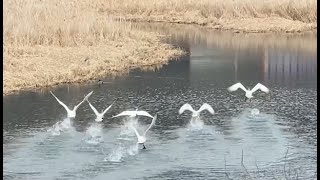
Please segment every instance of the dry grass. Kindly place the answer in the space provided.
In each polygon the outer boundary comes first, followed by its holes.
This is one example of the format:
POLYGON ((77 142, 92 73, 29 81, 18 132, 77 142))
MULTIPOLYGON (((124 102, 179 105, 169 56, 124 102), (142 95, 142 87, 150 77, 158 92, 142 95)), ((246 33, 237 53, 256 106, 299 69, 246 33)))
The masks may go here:
POLYGON ((50 86, 62 83, 77 82, 81 82, 101 77, 127 73, 130 68, 137 67, 163 64, 167 62, 168 58, 173 57, 182 53, 180 50, 175 50, 169 45, 161 43, 157 34, 134 30, 129 23, 123 22, 116 22, 106 16, 101 16, 93 7, 99 5, 100 1, 88 1, 82 2, 62 0, 4 0, 4 18, 3 27, 4 46, 3 50, 4 58, 3 65, 4 69, 3 90, 4 95, 22 89, 38 87, 50 86))
POLYGON ((317 28, 317 2, 314 0, 253 0, 209 0, 142 0, 106 0, 95 7, 101 14, 112 14, 117 17, 124 17, 128 19, 139 21, 156 21, 177 23, 194 24, 202 25, 209 28, 234 30, 248 32, 294 32, 314 30, 317 28))

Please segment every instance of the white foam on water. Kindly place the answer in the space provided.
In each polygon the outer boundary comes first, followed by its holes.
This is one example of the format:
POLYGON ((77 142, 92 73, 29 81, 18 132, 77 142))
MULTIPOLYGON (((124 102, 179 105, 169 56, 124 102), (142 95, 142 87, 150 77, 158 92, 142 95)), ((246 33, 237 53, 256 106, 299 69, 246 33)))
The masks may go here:
POLYGON ((104 161, 117 162, 122 162, 123 157, 124 157, 126 152, 124 148, 125 147, 122 147, 121 145, 119 146, 111 152, 108 156, 104 158, 104 161))
POLYGON ((138 118, 134 117, 129 117, 124 121, 124 125, 121 127, 120 136, 136 136, 134 130, 130 127, 137 127, 138 123, 138 118))
POLYGON ((257 109, 255 108, 251 110, 251 115, 255 116, 260 114, 260 111, 257 109))
POLYGON ((187 130, 190 131, 197 131, 202 130, 204 126, 204 122, 198 117, 197 118, 193 118, 191 119, 189 125, 188 123, 187 130))
POLYGON ((75 130, 72 125, 72 122, 70 118, 66 118, 62 121, 59 121, 52 126, 52 127, 47 130, 47 132, 50 132, 52 136, 57 136, 61 135, 61 132, 68 131, 72 132, 73 131, 75 130))
POLYGON ((96 145, 102 142, 103 142, 103 134, 102 132, 103 128, 101 123, 94 122, 86 131, 86 139, 85 141, 86 143, 96 145))
POLYGON ((140 145, 136 144, 131 146, 127 149, 127 153, 132 156, 138 154, 139 150, 139 146, 140 145))

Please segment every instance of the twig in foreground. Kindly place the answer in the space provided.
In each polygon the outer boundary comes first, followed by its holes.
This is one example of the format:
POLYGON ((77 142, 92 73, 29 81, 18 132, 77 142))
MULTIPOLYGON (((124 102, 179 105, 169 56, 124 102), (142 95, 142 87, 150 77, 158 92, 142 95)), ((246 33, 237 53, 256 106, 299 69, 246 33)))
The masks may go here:
POLYGON ((285 155, 284 169, 284 175, 286 180, 288 180, 288 178, 286 174, 286 160, 289 148, 288 147, 285 155))
POLYGON ((242 156, 241 161, 241 165, 245 170, 245 171, 251 180, 252 180, 252 179, 249 173, 245 167, 243 163, 243 148, 242 151, 242 156))
POLYGON ((225 174, 227 179, 229 180, 230 178, 226 170, 226 159, 224 155, 225 167, 225 174))

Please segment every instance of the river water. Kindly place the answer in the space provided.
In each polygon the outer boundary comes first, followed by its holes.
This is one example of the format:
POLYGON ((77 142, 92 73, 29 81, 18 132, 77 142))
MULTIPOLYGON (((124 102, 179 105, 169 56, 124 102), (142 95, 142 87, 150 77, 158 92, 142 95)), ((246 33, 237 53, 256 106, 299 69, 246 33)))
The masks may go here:
MULTIPOLYGON (((104 79, 110 83, 100 85, 93 83, 77 85, 65 85, 50 89, 44 89, 37 91, 30 91, 4 97, 3 144, 3 179, 224 179, 282 179, 293 178, 316 179, 317 145, 317 103, 317 71, 316 34, 291 35, 269 34, 247 34, 211 31, 190 26, 157 24, 151 25, 133 25, 138 28, 171 36, 164 40, 188 53, 179 59, 170 61, 166 66, 131 70, 128 75, 114 79, 104 79), (148 111, 152 115, 157 114, 157 121, 147 134, 146 150, 136 145, 137 139, 133 131, 126 129, 127 118, 110 118, 125 110, 133 110, 137 108, 148 111), (71 107, 77 104, 89 92, 94 91, 89 100, 99 111, 107 107, 118 97, 117 101, 106 114, 103 123, 95 123, 95 115, 86 102, 78 108, 76 119, 68 119, 66 112, 50 94, 50 90, 62 101, 71 107), (259 82, 271 89, 269 94, 256 92, 252 101, 244 101, 244 91, 228 92, 226 88, 239 81, 246 87, 252 87, 259 82), (189 103, 196 110, 204 103, 210 104, 215 111, 214 116, 203 110, 199 123, 190 125, 191 113, 185 112, 179 116, 178 110, 185 103, 189 103)), ((139 117, 137 124, 138 130, 142 132, 151 122, 151 118, 139 117)))

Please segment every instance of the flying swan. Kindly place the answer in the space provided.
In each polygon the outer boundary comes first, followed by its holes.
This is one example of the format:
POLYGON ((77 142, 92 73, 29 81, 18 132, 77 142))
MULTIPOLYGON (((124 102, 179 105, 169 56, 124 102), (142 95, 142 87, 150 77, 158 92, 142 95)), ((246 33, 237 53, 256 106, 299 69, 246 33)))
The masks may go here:
POLYGON ((89 105, 94 112, 96 116, 96 117, 95 121, 98 122, 99 122, 103 121, 104 117, 104 115, 112 106, 117 100, 117 99, 113 101, 111 105, 106 108, 105 110, 100 113, 98 112, 94 106, 90 103, 88 99, 87 98, 87 103, 88 101, 89 105))
POLYGON ((179 114, 181 114, 185 111, 188 110, 192 112, 192 117, 199 117, 201 112, 204 110, 206 110, 210 112, 212 114, 214 114, 214 110, 212 108, 209 104, 205 103, 201 106, 199 110, 195 111, 191 106, 191 105, 187 103, 183 105, 179 110, 179 114))
POLYGON ((146 134, 151 128, 155 123, 155 122, 157 118, 157 113, 153 118, 151 123, 150 125, 145 131, 142 135, 140 135, 136 128, 133 126, 130 127, 135 131, 136 137, 137 135, 138 140, 137 144, 141 144, 143 145, 143 149, 147 149, 146 148, 144 144, 145 143, 147 139, 146 138, 146 134))
POLYGON ((266 93, 269 93, 269 89, 265 86, 259 83, 251 90, 248 88, 247 90, 240 82, 238 83, 237 83, 233 85, 228 88, 228 92, 229 90, 230 92, 238 90, 240 87, 244 92, 245 90, 245 94, 246 98, 250 99, 254 97, 253 96, 252 94, 256 91, 260 89, 262 91, 266 93))
POLYGON ((52 93, 52 91, 49 92, 55 97, 55 98, 58 102, 58 103, 64 107, 67 112, 68 118, 75 118, 76 114, 76 111, 82 103, 90 97, 93 92, 94 91, 92 91, 84 97, 84 98, 78 105, 74 106, 73 110, 71 110, 61 101, 52 93))

